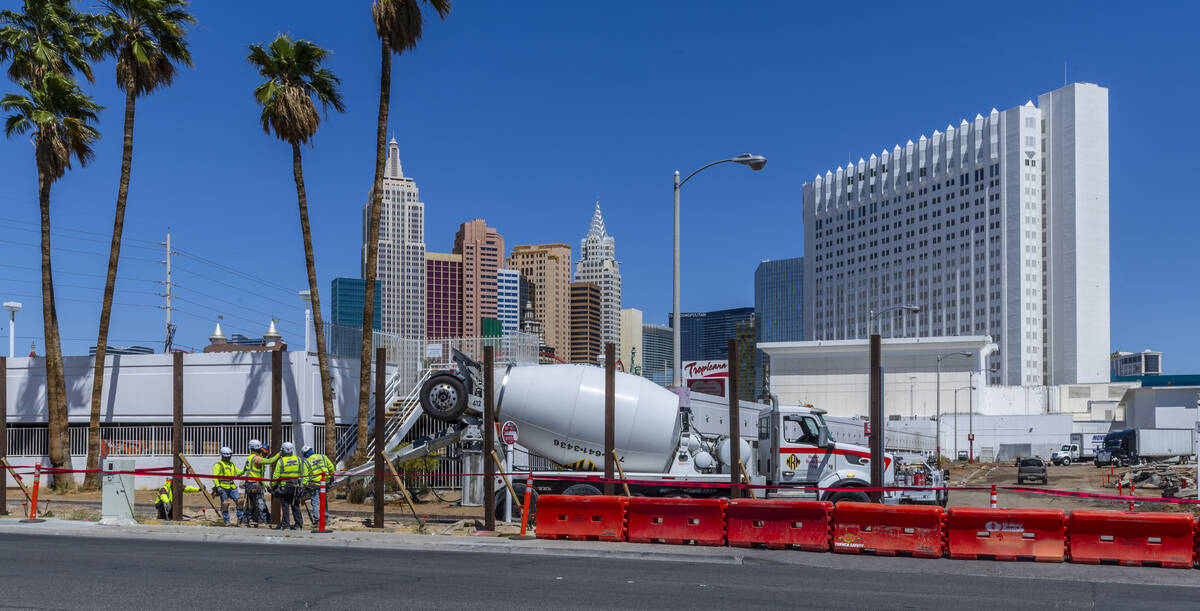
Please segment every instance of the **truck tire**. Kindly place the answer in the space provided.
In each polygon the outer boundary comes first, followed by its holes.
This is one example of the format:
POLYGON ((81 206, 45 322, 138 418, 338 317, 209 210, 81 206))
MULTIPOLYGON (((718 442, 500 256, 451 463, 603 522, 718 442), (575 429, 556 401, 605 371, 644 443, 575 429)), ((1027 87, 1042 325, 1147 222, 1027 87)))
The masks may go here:
POLYGON ((1070 458, 1068 457, 1064 457, 1061 462, 1062 466, 1069 467, 1072 463, 1070 458))
POLYGON ((832 494, 826 499, 836 505, 836 504, 843 501, 862 502, 870 502, 870 498, 865 492, 853 491, 843 491, 832 494))
MULTIPOLYGON (((515 521, 519 522, 521 519, 521 510, 517 502, 524 503, 524 498, 526 486, 523 482, 513 482, 512 486, 518 498, 513 500, 512 505, 512 515, 515 521)), ((501 488, 495 492, 495 518, 498 522, 503 520, 505 515, 504 502, 507 491, 501 484, 501 488)), ((532 489, 530 499, 530 511, 528 521, 530 525, 536 524, 536 512, 538 493, 536 489, 532 489)))
POLYGON ((438 420, 446 422, 456 422, 466 409, 467 405, 467 395, 465 386, 459 378, 449 373, 433 375, 423 384, 419 396, 420 404, 425 413, 438 420))
POLYGON ((602 491, 594 485, 586 483, 576 483, 566 488, 562 493, 563 495, 584 496, 590 496, 601 495, 602 491))

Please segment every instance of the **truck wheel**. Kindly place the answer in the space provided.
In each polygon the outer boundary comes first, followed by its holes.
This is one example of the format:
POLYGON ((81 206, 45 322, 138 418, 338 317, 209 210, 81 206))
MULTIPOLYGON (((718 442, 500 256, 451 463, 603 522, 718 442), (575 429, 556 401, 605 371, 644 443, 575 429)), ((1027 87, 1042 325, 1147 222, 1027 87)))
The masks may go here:
POLYGON ((439 374, 433 376, 422 385, 419 398, 422 409, 433 418, 446 422, 456 422, 466 409, 467 399, 465 387, 461 380, 452 374, 439 374))
POLYGON ((1061 462, 1063 467, 1064 466, 1069 466, 1073 463, 1071 463, 1071 459, 1068 456, 1067 458, 1063 458, 1061 462))
MULTIPOLYGON (((519 522, 521 519, 521 509, 517 502, 523 503, 526 485, 523 483, 513 482, 512 486, 517 496, 512 502, 512 514, 514 521, 519 522)), ((507 490, 503 487, 495 493, 495 520, 502 521, 505 515, 504 502, 507 490)), ((536 524, 536 506, 539 492, 535 489, 531 491, 530 502, 530 511, 528 521, 530 525, 536 524)))
POLYGON ((870 502, 870 498, 865 492, 853 491, 844 491, 834 493, 826 499, 836 505, 838 503, 843 501, 860 502, 870 502))
POLYGON ((566 488, 562 493, 563 495, 584 496, 602 495, 602 491, 594 485, 586 483, 576 483, 566 488))

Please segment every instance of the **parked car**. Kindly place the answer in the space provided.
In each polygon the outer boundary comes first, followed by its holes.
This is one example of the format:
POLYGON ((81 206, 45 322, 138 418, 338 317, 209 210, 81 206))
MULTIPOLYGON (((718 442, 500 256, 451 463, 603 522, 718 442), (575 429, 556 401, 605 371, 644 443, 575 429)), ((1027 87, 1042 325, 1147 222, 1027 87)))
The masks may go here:
POLYGON ((1024 458, 1019 461, 1017 480, 1018 485, 1028 481, 1039 481, 1043 484, 1048 484, 1048 479, 1046 463, 1040 458, 1024 458))
POLYGON ((969 452, 966 450, 960 450, 957 454, 957 460, 961 462, 962 461, 968 461, 969 457, 969 452))

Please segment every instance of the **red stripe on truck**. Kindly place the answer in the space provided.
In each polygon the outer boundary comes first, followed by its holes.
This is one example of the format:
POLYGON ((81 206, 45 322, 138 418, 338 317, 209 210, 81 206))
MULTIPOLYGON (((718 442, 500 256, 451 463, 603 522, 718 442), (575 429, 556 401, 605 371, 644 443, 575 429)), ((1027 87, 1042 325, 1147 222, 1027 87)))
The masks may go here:
MULTIPOLYGON (((841 449, 828 450, 817 448, 780 448, 780 454, 819 454, 830 453, 842 455, 853 455, 862 458, 870 459, 870 453, 841 449)), ((891 459, 885 456, 884 463, 885 468, 890 467, 891 459)))

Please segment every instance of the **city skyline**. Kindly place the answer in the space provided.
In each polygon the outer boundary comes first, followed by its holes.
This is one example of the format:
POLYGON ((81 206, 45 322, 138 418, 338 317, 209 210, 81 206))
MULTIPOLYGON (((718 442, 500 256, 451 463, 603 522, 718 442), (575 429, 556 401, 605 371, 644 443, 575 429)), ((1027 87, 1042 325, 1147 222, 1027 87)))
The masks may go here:
MULTIPOLYGON (((574 242, 580 208, 598 193, 606 200, 607 229, 622 240, 624 302, 649 313, 647 323, 665 323, 670 301, 668 282, 670 175, 739 152, 762 153, 772 161, 764 173, 712 170, 688 184, 683 194, 683 309, 706 311, 750 304, 753 266, 761 259, 800 256, 798 185, 854 152, 903 141, 968 110, 1012 107, 1062 84, 1065 60, 1069 79, 1095 82, 1111 90, 1112 244, 1161 244, 1173 260, 1189 256, 1177 250, 1199 214, 1172 180, 1145 182, 1138 176, 1186 176, 1188 153, 1170 115, 1152 111, 1190 98, 1193 85, 1140 69, 1149 61, 1169 71, 1187 55, 1172 23, 1133 28, 1144 16, 1112 17, 1067 4, 1027 22, 967 8, 961 18, 981 21, 973 35, 950 32, 908 43, 916 54, 982 37, 1039 47, 1039 59, 1016 59, 986 44, 972 57, 945 56, 944 70, 965 76, 952 82, 891 76, 869 84, 852 75, 822 76, 829 84, 817 91, 768 76, 819 72, 826 63, 827 34, 797 42, 781 24, 837 17, 820 6, 807 11, 781 3, 760 12, 740 11, 723 21, 695 10, 668 41, 640 40, 603 57, 596 53, 613 31, 644 29, 589 7, 562 7, 554 15, 513 17, 489 6, 460 7, 451 20, 429 24, 431 36, 418 52, 397 59, 397 77, 422 84, 393 99, 393 132, 429 206, 426 227, 431 249, 446 252, 455 226, 474 217, 487 218, 512 243, 574 242), (751 71, 739 60, 700 51, 697 43, 721 30, 734 44, 760 45, 765 55, 751 71), (616 92, 637 94, 616 101, 583 99, 579 66, 612 80, 616 92), (499 18, 531 37, 525 46, 500 41, 489 29, 499 18), (661 86, 639 76, 680 62, 691 68, 661 86), (490 89, 503 94, 493 107, 467 110, 460 102, 490 89), (760 222, 720 223, 732 203, 760 222), (531 49, 554 48, 548 63, 530 62, 531 49), (510 67, 509 84, 488 74, 498 64, 510 67), (1127 48, 1110 48, 1103 40, 1120 32, 1127 48), (730 112, 749 100, 765 112, 730 112), (705 78, 725 78, 728 86, 714 90, 705 78), (737 253, 713 248, 722 243, 742 244, 737 253), (547 88, 546 72, 567 75, 547 88), (547 102, 528 109, 529 93, 547 102), (872 93, 882 88, 890 92, 886 103, 872 93), (579 102, 569 111, 558 107, 567 99, 579 102), (1162 215, 1146 215, 1146 200, 1162 215), (449 83, 447 69, 464 73, 449 83), (643 150, 627 143, 654 142, 643 150)), ((168 226, 179 250, 255 277, 249 279, 183 255, 178 258, 177 343, 200 347, 220 313, 227 331, 260 334, 273 316, 287 338, 302 334, 303 305, 294 293, 305 288, 289 166, 277 143, 260 136, 251 90, 255 74, 244 66, 244 46, 285 30, 333 48, 333 67, 345 81, 351 111, 324 121, 314 149, 305 153, 320 287, 335 277, 357 275, 358 212, 369 179, 377 72, 370 27, 352 13, 315 20, 302 4, 277 22, 265 7, 246 7, 243 20, 226 20, 216 7, 194 6, 201 25, 193 37, 199 64, 141 106, 130 208, 110 343, 161 345, 161 246, 168 226), (180 181, 181 166, 195 178, 180 181)), ((82 354, 93 343, 102 261, 119 154, 120 97, 101 79, 84 88, 105 105, 95 164, 72 172, 57 185, 51 223, 66 230, 54 244, 64 342, 69 353, 82 354)), ((1112 350, 1162 349, 1169 373, 1200 370, 1200 355, 1186 354, 1192 327, 1177 328, 1200 289, 1171 281, 1166 271, 1115 258, 1112 262, 1112 350), (1155 305, 1156 317, 1139 316, 1116 301, 1129 293, 1155 305)), ((18 346, 42 345, 36 270, 36 219, 30 156, 18 140, 0 146, 7 175, 0 198, 18 204, 5 209, 3 235, 8 251, 0 292, 26 306, 18 316, 18 346)), ((939 12, 883 9, 862 17, 856 40, 882 40, 939 12)), ((649 20, 671 12, 651 6, 649 20)))

